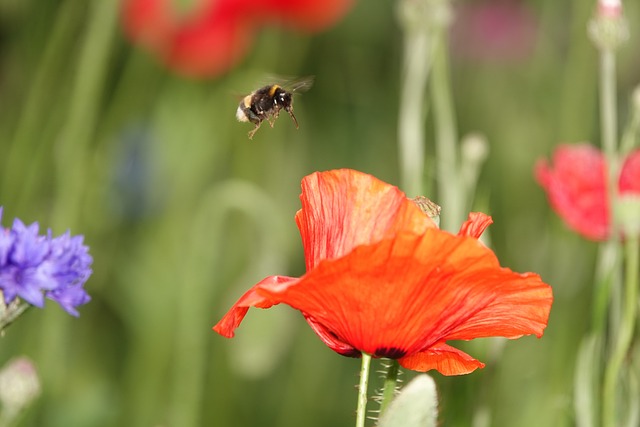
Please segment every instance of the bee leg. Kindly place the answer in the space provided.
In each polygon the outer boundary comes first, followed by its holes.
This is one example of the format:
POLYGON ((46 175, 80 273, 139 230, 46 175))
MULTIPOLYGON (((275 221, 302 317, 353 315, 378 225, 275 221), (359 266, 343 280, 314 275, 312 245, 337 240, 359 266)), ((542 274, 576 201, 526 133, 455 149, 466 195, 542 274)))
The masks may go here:
POLYGON ((260 127, 260 126, 262 122, 260 121, 256 123, 256 127, 252 130, 249 133, 248 131, 248 136, 251 141, 254 135, 260 127))
POLYGON ((289 114, 293 121, 296 127, 297 130, 299 127, 297 120, 293 112, 293 108, 287 108, 286 110, 289 114))
POLYGON ((276 112, 267 116, 267 119, 269 123, 272 128, 274 127, 275 121, 278 117, 278 113, 276 110, 276 112))

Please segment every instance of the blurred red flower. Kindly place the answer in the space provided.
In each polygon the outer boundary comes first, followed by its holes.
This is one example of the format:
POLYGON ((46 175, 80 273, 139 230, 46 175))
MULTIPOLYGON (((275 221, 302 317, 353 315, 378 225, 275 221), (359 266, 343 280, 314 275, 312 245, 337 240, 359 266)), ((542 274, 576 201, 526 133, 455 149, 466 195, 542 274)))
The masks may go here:
POLYGON ((466 374, 485 364, 447 344, 448 340, 468 340, 482 337, 499 336, 515 338, 530 334, 541 336, 546 326, 552 302, 552 289, 533 273, 518 274, 500 266, 493 252, 476 239, 492 221, 490 217, 480 213, 471 213, 457 236, 441 230, 397 188, 366 174, 351 170, 335 170, 306 176, 302 182, 302 208, 295 216, 303 241, 307 273, 300 278, 277 276, 267 277, 244 294, 213 329, 224 337, 232 337, 250 307, 268 308, 279 303, 285 303, 300 311, 314 331, 327 346, 343 356, 358 357, 364 352, 374 356, 397 359, 404 368, 420 371, 435 369, 445 375, 466 374))
POLYGON ((323 30, 338 21, 347 12, 353 0, 265 0, 261 1, 247 0, 194 0, 194 5, 188 13, 181 13, 177 9, 175 0, 122 0, 122 22, 126 33, 131 40, 149 50, 156 55, 171 68, 183 74, 198 77, 219 75, 234 66, 246 53, 256 33, 262 26, 273 23, 295 29, 311 32, 323 30))
MULTIPOLYGON (((606 240, 610 234, 610 209, 608 204, 606 187, 607 171, 604 156, 598 149, 588 144, 560 145, 554 152, 552 165, 543 159, 535 165, 535 176, 540 185, 545 189, 551 206, 572 230, 591 240, 600 241, 606 240)), ((619 194, 632 193, 640 196, 640 150, 635 150, 624 159, 619 179, 619 194)))
POLYGON ((530 58, 535 48, 538 30, 538 23, 534 14, 526 2, 519 0, 473 0, 475 1, 457 3, 455 19, 451 28, 452 51, 457 57, 471 61, 516 63, 524 61, 530 58))

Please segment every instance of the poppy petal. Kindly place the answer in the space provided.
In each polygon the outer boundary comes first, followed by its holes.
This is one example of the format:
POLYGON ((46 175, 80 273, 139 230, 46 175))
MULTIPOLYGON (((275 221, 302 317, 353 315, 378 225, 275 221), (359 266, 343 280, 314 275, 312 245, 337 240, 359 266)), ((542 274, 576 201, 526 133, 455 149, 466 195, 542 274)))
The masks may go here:
POLYGON ((388 357, 391 353, 397 358, 425 351, 437 343, 451 339, 466 339, 491 336, 505 336, 511 338, 529 334, 540 336, 547 322, 552 300, 551 288, 535 274, 522 275, 500 267, 492 251, 473 238, 456 236, 438 229, 428 229, 422 237, 402 232, 392 239, 386 239, 374 244, 359 246, 342 258, 322 262, 298 281, 259 287, 255 290, 273 303, 285 303, 301 311, 315 322, 321 324, 340 341, 369 354, 380 357, 388 357))
POLYGON ((428 228, 436 228, 435 223, 422 212, 401 190, 370 175, 357 171, 344 169, 325 172, 317 172, 305 177, 302 181, 302 209, 297 212, 296 219, 303 241, 307 271, 313 269, 321 260, 338 258, 348 253, 356 246, 375 242, 403 230, 421 234, 428 228))
POLYGON ((312 318, 305 315, 306 320, 312 329, 327 346, 339 354, 348 357, 360 357, 362 352, 347 343, 341 340, 332 332, 322 324, 317 322, 312 318))
POLYGON ((353 0, 326 0, 322 1, 312 0, 263 0, 258 3, 262 5, 262 16, 272 16, 272 19, 280 22, 294 28, 310 32, 322 30, 336 23, 339 19, 343 17, 353 4, 353 0))
POLYGON ((629 154, 624 163, 621 170, 619 182, 620 191, 622 194, 627 193, 633 193, 640 194, 640 149, 634 151, 629 154))
POLYGON ((544 160, 537 163, 535 170, 536 179, 545 190, 552 207, 570 228, 587 238, 598 241, 605 240, 609 232, 609 210, 606 201, 606 172, 605 163, 602 153, 594 147, 588 144, 560 145, 554 153, 552 166, 544 160))
POLYGON ((479 212, 473 212, 468 215, 468 219, 463 223, 458 233, 459 236, 465 236, 474 237, 478 239, 486 229, 490 225, 494 222, 491 217, 483 213, 479 212))
POLYGON ((256 289, 262 286, 268 286, 274 284, 297 282, 300 279, 284 276, 269 276, 254 286, 242 296, 213 328, 219 334, 228 338, 233 338, 235 330, 241 323, 250 307, 256 307, 265 309, 279 303, 278 301, 273 301, 256 292, 256 289))
POLYGON ((485 364, 475 359, 463 352, 442 342, 429 348, 428 350, 410 355, 399 359, 400 365, 408 369, 421 372, 425 372, 434 369, 446 376, 467 374, 472 372, 479 368, 483 368, 485 364))

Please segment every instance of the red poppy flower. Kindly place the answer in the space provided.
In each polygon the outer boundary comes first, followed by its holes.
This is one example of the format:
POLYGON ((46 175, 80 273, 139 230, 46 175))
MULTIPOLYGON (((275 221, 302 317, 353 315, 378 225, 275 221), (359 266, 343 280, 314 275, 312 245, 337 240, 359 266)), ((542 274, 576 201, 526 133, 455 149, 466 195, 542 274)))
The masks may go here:
POLYGON ((304 245, 307 273, 299 278, 279 276, 267 277, 245 293, 213 329, 225 337, 232 337, 250 307, 268 308, 279 303, 285 303, 300 311, 314 331, 326 345, 341 355, 359 357, 363 351, 373 356, 397 359, 402 366, 417 371, 436 369, 446 375, 465 374, 485 365, 479 361, 446 343, 450 340, 468 340, 481 337, 498 336, 516 338, 530 334, 541 336, 547 323, 552 300, 552 289, 533 273, 518 274, 500 266, 493 252, 476 239, 492 221, 490 217, 480 213, 471 214, 457 236, 441 230, 397 188, 366 174, 350 170, 336 170, 306 176, 302 182, 302 209, 295 215, 304 245))
MULTIPOLYGON (((608 204, 606 187, 607 171, 604 156, 598 149, 588 144, 560 145, 554 153, 552 166, 544 160, 538 162, 535 168, 536 179, 545 190, 552 207, 570 228, 589 239, 597 241, 607 240, 610 233, 610 209, 608 204)), ((640 195, 640 150, 635 150, 623 162, 619 179, 619 194, 632 193, 640 195)))
POLYGON ((214 76, 225 72, 238 62, 246 53, 258 29, 267 24, 274 23, 305 31, 319 31, 333 24, 344 15, 351 5, 352 0, 266 0, 258 2, 250 0, 198 0, 190 13, 179 13, 176 9, 175 2, 168 0, 122 0, 122 21, 126 32, 132 40, 151 51, 170 67, 184 74, 194 76, 214 76))

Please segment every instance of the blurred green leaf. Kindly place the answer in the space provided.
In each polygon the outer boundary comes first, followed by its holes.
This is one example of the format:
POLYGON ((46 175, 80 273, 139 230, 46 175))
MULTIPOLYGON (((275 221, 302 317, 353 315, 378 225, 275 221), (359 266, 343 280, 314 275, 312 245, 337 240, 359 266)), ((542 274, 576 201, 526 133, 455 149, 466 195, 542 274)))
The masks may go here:
POLYGON ((403 388, 401 392, 392 402, 381 418, 378 427, 433 427, 437 426, 438 404, 435 383, 432 378, 427 375, 423 374, 417 376, 403 388))

